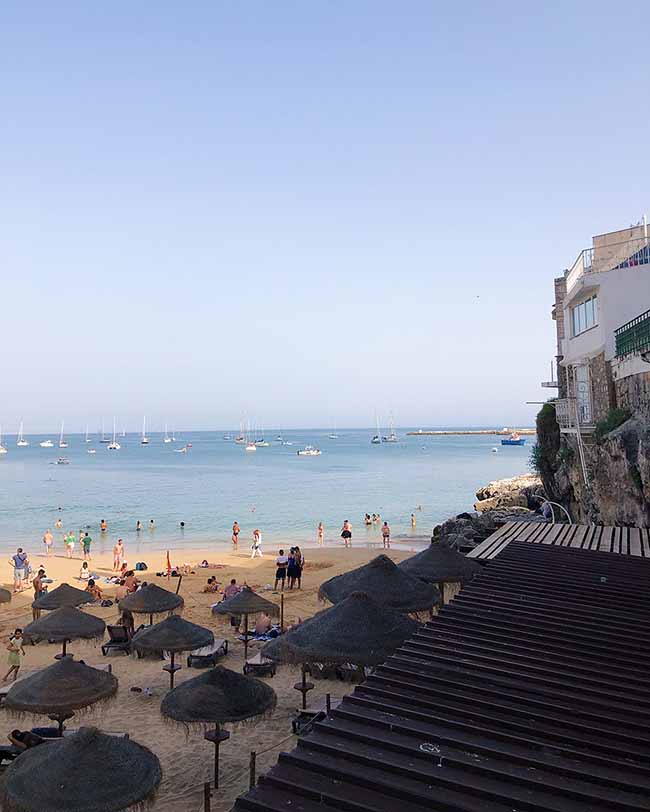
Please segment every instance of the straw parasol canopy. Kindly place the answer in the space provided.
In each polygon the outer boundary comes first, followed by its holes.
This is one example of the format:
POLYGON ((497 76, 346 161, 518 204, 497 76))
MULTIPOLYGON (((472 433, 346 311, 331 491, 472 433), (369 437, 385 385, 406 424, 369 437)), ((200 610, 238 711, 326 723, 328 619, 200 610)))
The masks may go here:
POLYGON ((123 598, 118 604, 120 610, 138 614, 149 614, 151 624, 153 615, 172 611, 183 606, 184 602, 182 597, 155 584, 148 584, 123 598))
POLYGON ((221 666, 217 666, 209 671, 185 682, 168 693, 161 703, 161 711, 163 715, 175 721, 188 724, 214 724, 215 728, 207 733, 205 738, 215 744, 215 757, 214 770, 215 788, 218 788, 219 744, 229 738, 229 733, 220 729, 221 724, 235 723, 253 719, 273 710, 276 704, 276 693, 270 686, 254 678, 244 676, 221 666))
POLYGON ((171 664, 162 668, 170 673, 170 688, 173 688, 174 674, 181 667, 175 665, 175 654, 179 652, 190 651, 212 645, 214 641, 214 635, 210 630, 188 621, 177 615, 172 615, 161 622, 137 632, 133 638, 132 645, 137 650, 147 652, 169 651, 171 656, 171 664))
POLYGON ((264 612, 271 616, 276 616, 281 613, 279 607, 274 603, 269 601, 257 594, 249 587, 246 587, 237 594, 230 598, 223 601, 212 608, 213 614, 218 615, 244 616, 245 625, 244 638, 244 662, 247 658, 248 636, 248 616, 252 614, 257 614, 264 612))
POLYGON ((110 673, 93 668, 70 658, 64 658, 56 663, 14 684, 9 691, 4 702, 4 707, 13 712, 47 715, 58 722, 61 734, 64 721, 72 717, 76 711, 113 697, 117 693, 118 679, 110 673))
POLYGON ((12 595, 11 591, 4 588, 0 588, 0 603, 8 603, 12 600, 12 595))
POLYGON ((105 631, 105 624, 103 620, 72 607, 63 607, 53 611, 44 617, 30 623, 24 629, 24 636, 29 639, 37 641, 45 639, 55 642, 62 642, 63 648, 61 656, 65 657, 67 642, 76 639, 90 639, 102 637, 105 631))
POLYGON ((54 744, 45 744, 27 750, 7 768, 1 809, 13 812, 116 812, 138 806, 152 799, 162 777, 160 762, 151 751, 130 739, 104 734, 93 728, 82 728, 79 732, 54 744))
POLYGON ((66 583, 62 584, 50 592, 43 593, 39 598, 32 603, 32 607, 36 609, 47 610, 55 610, 62 607, 77 607, 83 604, 88 603, 92 600, 91 596, 86 592, 73 587, 66 583))
POLYGON ((428 548, 398 564, 400 570, 415 578, 429 583, 466 582, 484 569, 480 564, 468 558, 443 542, 432 542, 428 548))
POLYGON ((430 609, 441 601, 440 591, 433 585, 424 583, 401 571, 389 557, 380 555, 361 567, 330 579, 322 584, 319 591, 319 598, 326 598, 336 605, 354 592, 365 592, 381 606, 388 606, 406 613, 430 609))
POLYGON ((387 606, 382 606, 366 593, 356 591, 332 607, 322 611, 281 636, 266 643, 262 649, 262 655, 277 662, 294 663, 319 662, 331 664, 352 663, 361 666, 373 666, 383 662, 409 637, 418 629, 418 622, 387 606))

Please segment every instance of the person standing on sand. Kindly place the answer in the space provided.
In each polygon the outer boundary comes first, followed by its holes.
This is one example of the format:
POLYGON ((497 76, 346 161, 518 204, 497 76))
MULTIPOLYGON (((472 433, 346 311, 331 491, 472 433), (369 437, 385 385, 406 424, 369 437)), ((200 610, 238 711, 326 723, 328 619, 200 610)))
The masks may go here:
POLYGON ((256 528, 253 532, 253 538, 252 551, 251 560, 258 556, 263 559, 263 557, 261 546, 262 538, 260 530, 256 528))
POLYGON ((9 670, 2 680, 6 682, 13 673, 13 682, 16 681, 21 664, 20 656, 26 656, 23 645, 22 628, 17 628, 9 639, 6 648, 9 652, 8 659, 9 670))
POLYGON ((352 534, 352 526, 348 519, 346 519, 343 524, 341 532, 341 538, 343 538, 345 547, 351 546, 352 534))
POLYGON ((318 525, 317 532, 318 542, 321 546, 324 542, 324 528, 322 520, 318 525))
POLYGON ((74 532, 70 531, 64 538, 64 544, 66 548, 68 558, 71 559, 73 555, 75 544, 75 536, 74 532))
POLYGON ((113 564, 113 572, 119 572, 121 568, 125 555, 125 551, 122 540, 123 539, 119 538, 116 543, 113 550, 114 561, 113 564))
POLYGON ((12 556, 11 563, 14 568, 14 593, 18 593, 22 590, 24 581, 26 580, 27 575, 26 571, 27 567, 27 555, 22 548, 18 548, 16 554, 12 556))
POLYGON ((43 537, 43 542, 45 546, 46 556, 49 557, 53 541, 53 536, 51 531, 48 527, 43 537))
POLYGON ((281 583, 281 591, 284 591, 285 583, 289 562, 289 558, 284 554, 284 550, 280 548, 276 561, 276 572, 273 592, 277 592, 278 584, 279 580, 281 583))
MULTIPOLYGON (((45 576, 45 571, 41 568, 38 572, 36 577, 32 580, 32 585, 34 589, 34 601, 36 601, 45 591, 42 580, 45 576)), ((41 613, 41 609, 33 608, 33 621, 39 619, 41 613)))
POLYGON ((91 555, 91 547, 92 539, 86 531, 82 541, 83 555, 84 561, 88 561, 92 560, 91 555))
POLYGON ((381 530, 383 543, 383 547, 390 550, 390 528, 387 521, 384 521, 383 525, 381 530))
POLYGON ((240 526, 236 520, 233 524, 232 533, 232 537, 231 537, 233 545, 237 548, 238 540, 238 536, 240 533, 240 526))

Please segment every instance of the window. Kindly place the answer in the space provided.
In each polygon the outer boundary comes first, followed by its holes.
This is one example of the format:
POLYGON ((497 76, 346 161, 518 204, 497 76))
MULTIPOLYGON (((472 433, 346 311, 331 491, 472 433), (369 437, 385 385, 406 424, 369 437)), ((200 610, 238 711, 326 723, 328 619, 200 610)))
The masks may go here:
POLYGON ((598 324, 598 313, 597 296, 594 296, 576 306, 572 310, 572 324, 574 337, 590 329, 598 324))

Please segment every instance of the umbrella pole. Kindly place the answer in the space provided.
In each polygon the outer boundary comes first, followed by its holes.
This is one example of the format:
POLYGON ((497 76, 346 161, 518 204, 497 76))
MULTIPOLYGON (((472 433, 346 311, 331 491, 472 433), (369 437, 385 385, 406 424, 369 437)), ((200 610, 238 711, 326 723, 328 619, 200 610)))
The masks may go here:
POLYGON ((307 706, 306 700, 307 696, 307 693, 315 687, 313 683, 308 683, 306 680, 307 667, 304 662, 301 667, 302 673, 301 682, 295 684, 293 688, 302 694, 302 710, 306 710, 307 706))
POLYGON ((219 723, 215 723, 215 729, 207 731, 204 735, 205 740, 213 743, 215 747, 214 762, 214 785, 216 791, 219 787, 219 750, 220 744, 230 738, 230 733, 225 730, 221 730, 219 723))
POLYGON ((245 614, 244 617, 245 621, 244 642, 244 661, 245 659, 244 665, 246 665, 247 661, 248 636, 248 614, 245 614))
POLYGON ((282 633, 284 630, 284 592, 281 593, 280 602, 280 627, 282 633))
POLYGON ((173 689, 174 685, 175 662, 175 652, 171 652, 171 656, 170 683, 170 689, 173 689))
POLYGON ((67 639, 64 639, 62 643, 62 652, 57 655, 56 654, 54 659, 57 660, 61 660, 66 658, 67 654, 67 639))

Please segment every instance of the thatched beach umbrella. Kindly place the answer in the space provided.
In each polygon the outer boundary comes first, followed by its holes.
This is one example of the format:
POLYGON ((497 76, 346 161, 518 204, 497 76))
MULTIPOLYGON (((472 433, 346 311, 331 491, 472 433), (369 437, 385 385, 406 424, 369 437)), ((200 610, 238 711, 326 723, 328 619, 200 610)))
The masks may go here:
POLYGON ((168 693, 162 701, 161 708, 163 715, 178 722, 187 724, 214 725, 214 729, 206 732, 204 738, 215 744, 214 771, 215 790, 218 788, 219 756, 219 745, 230 737, 229 732, 221 729, 221 725, 228 723, 235 723, 253 719, 273 710, 276 703, 276 694, 270 686, 254 678, 243 676, 220 665, 205 673, 185 682, 168 693))
POLYGON ((277 616, 280 611, 277 605, 272 602, 265 599, 251 590, 249 587, 245 587, 242 591, 230 598, 225 600, 213 607, 212 612, 216 615, 244 616, 245 623, 244 640, 244 662, 247 658, 248 634, 248 619, 249 615, 259 614, 263 612, 271 616, 277 616))
POLYGON ((322 584, 319 591, 319 598, 326 598, 332 603, 336 604, 355 592, 365 592, 381 606, 386 606, 408 613, 430 609, 440 603, 441 597, 439 590, 433 585, 422 582, 401 571, 391 559, 384 555, 380 555, 361 567, 330 579, 322 584))
POLYGON ((175 665, 175 653, 190 651, 212 645, 214 641, 214 635, 210 630, 188 621, 177 615, 173 615, 160 622, 137 632, 133 638, 132 645, 137 650, 146 652, 169 651, 171 658, 171 663, 162 667, 170 674, 170 688, 174 688, 174 675, 181 667, 175 665))
POLYGON ((8 812, 117 812, 140 806, 152 798, 162 778, 162 773, 159 760, 150 750, 127 738, 107 735, 93 728, 82 728, 79 732, 54 744, 46 744, 26 750, 7 768, 1 807, 8 812))
POLYGON ((12 595, 11 591, 0 587, 0 603, 8 603, 12 600, 12 595))
POLYGON ((56 659, 65 658, 67 642, 78 639, 90 639, 102 637, 106 628, 103 620, 72 607, 63 607, 53 611, 44 617, 30 623, 24 629, 24 636, 29 639, 37 641, 44 639, 55 642, 61 642, 63 646, 61 654, 57 655, 56 659))
POLYGON ((305 708, 307 688, 305 663, 318 662, 335 665, 349 663, 359 666, 373 666, 383 662, 409 637, 417 630, 419 624, 398 611, 379 604, 365 593, 355 592, 332 607, 320 612, 280 637, 266 643, 262 650, 262 655, 277 662, 302 664, 302 683, 295 686, 302 694, 305 708))
POLYGON ((184 601, 182 597, 155 584, 148 584, 123 598, 118 604, 121 611, 127 611, 137 614, 149 614, 149 624, 153 624, 153 615, 170 612, 184 605, 184 601))
POLYGON ((472 579, 479 572, 483 571, 483 567, 479 563, 468 558, 443 542, 432 542, 429 547, 417 554, 405 560, 398 565, 399 569, 411 576, 425 582, 438 584, 442 594, 445 582, 465 582, 472 579))
POLYGON ((14 684, 9 691, 4 702, 4 707, 11 712, 45 715, 59 724, 59 735, 62 735, 63 723, 74 716, 74 712, 110 698, 117 693, 118 679, 110 673, 91 667, 67 657, 58 662, 14 684))
POLYGON ((86 592, 73 587, 66 583, 62 584, 50 592, 43 593, 32 604, 32 608, 40 610, 54 610, 64 607, 77 607, 92 601, 92 597, 86 592))

